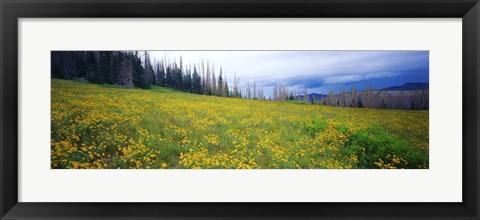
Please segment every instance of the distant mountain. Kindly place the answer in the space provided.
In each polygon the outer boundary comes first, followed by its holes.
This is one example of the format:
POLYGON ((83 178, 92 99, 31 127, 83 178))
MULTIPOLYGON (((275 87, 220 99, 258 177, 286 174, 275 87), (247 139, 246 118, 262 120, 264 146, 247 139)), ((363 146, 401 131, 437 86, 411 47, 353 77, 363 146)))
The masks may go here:
POLYGON ((414 82, 411 82, 407 83, 403 84, 405 85, 398 86, 388 87, 380 90, 388 91, 392 91, 407 90, 428 90, 429 88, 429 83, 422 83, 414 82))
MULTIPOLYGON (((379 91, 396 91, 423 90, 428 90, 429 88, 429 83, 411 82, 404 84, 400 86, 395 86, 389 87, 382 89, 377 90, 379 91)), ((320 100, 325 98, 329 95, 325 94, 311 93, 309 94, 308 95, 308 101, 311 102, 314 100, 320 100)), ((297 95, 297 99, 302 100, 304 100, 304 95, 297 95)), ((363 92, 362 89, 361 91, 357 91, 359 92, 363 92)), ((349 91, 346 92, 349 93, 349 91)))
MULTIPOLYGON (((317 100, 321 100, 319 99, 325 98, 328 96, 324 94, 313 93, 309 93, 311 94, 308 94, 308 101, 311 102, 316 99, 317 100)), ((304 98, 304 96, 299 94, 297 99, 303 100, 304 98)))
POLYGON ((316 98, 318 99, 327 97, 327 95, 323 94, 312 93, 308 94, 309 99, 316 98))

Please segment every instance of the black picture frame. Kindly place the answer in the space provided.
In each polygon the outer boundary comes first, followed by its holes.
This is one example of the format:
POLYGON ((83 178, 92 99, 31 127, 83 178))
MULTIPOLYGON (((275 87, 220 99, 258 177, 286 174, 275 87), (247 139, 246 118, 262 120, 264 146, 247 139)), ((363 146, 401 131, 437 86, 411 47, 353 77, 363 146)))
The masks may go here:
POLYGON ((103 0, 99 1, 91 0, 0 0, 1 29, 0 46, 1 55, 0 94, 0 173, 0 215, 1 219, 136 219, 279 219, 479 219, 479 151, 478 147, 479 101, 480 5, 477 0, 255 0, 123 0, 115 1, 103 0), (462 80, 463 120, 463 181, 463 202, 459 203, 28 203, 18 202, 18 65, 18 18, 46 18, 66 17, 72 18, 169 17, 208 17, 219 18, 234 17, 285 18, 300 17, 343 17, 354 18, 359 17, 382 18, 400 17, 417 18, 436 18, 453 17, 462 18, 463 70, 462 80))

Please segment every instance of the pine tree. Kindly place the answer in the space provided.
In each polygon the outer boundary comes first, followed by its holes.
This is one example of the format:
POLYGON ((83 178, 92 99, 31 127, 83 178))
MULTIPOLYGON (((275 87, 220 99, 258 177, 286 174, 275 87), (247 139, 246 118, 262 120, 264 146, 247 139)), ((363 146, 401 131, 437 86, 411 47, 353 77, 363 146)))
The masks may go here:
POLYGON ((218 88, 219 92, 218 95, 223 97, 227 96, 225 94, 224 83, 223 85, 222 71, 222 67, 220 67, 220 69, 218 81, 218 88))
POLYGON ((159 60, 161 61, 157 63, 156 72, 156 79, 157 85, 161 86, 165 86, 165 73, 164 62, 163 60, 159 60))
POLYGON ((176 69, 176 87, 174 87, 178 90, 180 90, 184 91, 184 81, 183 76, 184 78, 183 63, 182 58, 180 55, 179 65, 176 69))
POLYGON ((166 71, 165 86, 171 88, 175 87, 174 86, 173 81, 173 73, 174 75, 172 66, 169 62, 167 65, 166 71))
POLYGON ((211 87, 211 83, 210 68, 209 61, 207 61, 206 74, 206 78, 205 82, 206 92, 207 95, 211 95, 212 94, 211 87))
POLYGON ((144 61, 144 85, 140 88, 148 89, 151 87, 152 83, 155 78, 155 74, 152 66, 149 53, 146 51, 143 53, 145 54, 144 61))
POLYGON ((132 58, 134 74, 133 75, 133 82, 136 88, 137 87, 142 88, 146 88, 145 81, 145 73, 144 69, 142 65, 142 62, 139 56, 137 50, 132 58))
POLYGON ((203 58, 201 62, 201 66, 202 78, 201 76, 202 82, 202 94, 207 94, 207 82, 205 72, 205 67, 203 58))
POLYGON ((231 95, 230 93, 228 84, 227 80, 227 76, 225 73, 225 77, 224 90, 224 96, 226 97, 230 97, 231 95))
POLYGON ((185 69, 184 86, 184 91, 188 92, 192 92, 191 88, 192 86, 192 85, 191 68, 189 64, 188 68, 185 69))
POLYGON ((218 95, 217 85, 216 82, 216 78, 215 73, 214 66, 212 63, 212 95, 218 95))
POLYGON ((192 84, 192 90, 193 92, 198 94, 202 94, 202 87, 201 78, 197 71, 195 64, 194 64, 192 84))

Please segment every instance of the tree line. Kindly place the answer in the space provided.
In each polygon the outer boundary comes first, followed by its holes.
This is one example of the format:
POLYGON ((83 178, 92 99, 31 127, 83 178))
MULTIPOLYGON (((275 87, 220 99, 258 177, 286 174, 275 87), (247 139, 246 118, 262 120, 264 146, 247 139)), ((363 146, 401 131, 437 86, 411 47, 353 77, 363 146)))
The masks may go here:
POLYGON ((363 91, 357 91, 355 87, 352 87, 349 92, 343 89, 338 93, 334 93, 331 89, 327 96, 310 96, 306 99, 302 97, 311 104, 315 104, 324 105, 346 107, 366 108, 389 109, 418 110, 429 110, 429 95, 428 90, 421 89, 415 90, 401 90, 395 91, 375 90, 370 87, 366 87, 363 91))
POLYGON ((232 86, 227 81, 227 76, 222 67, 216 69, 213 63, 202 60, 197 63, 184 65, 182 58, 171 60, 165 56, 160 59, 152 59, 148 51, 51 51, 51 70, 52 78, 84 80, 92 83, 103 84, 108 84, 149 89, 153 85, 171 88, 177 90, 191 93, 216 96, 277 101, 298 101, 308 104, 364 108, 403 109, 428 109, 428 90, 396 91, 384 91, 367 88, 363 91, 358 91, 353 86, 349 92, 344 89, 337 93, 330 91, 327 95, 313 94, 309 95, 306 88, 297 95, 297 90, 290 90, 285 86, 279 86, 275 84, 267 97, 263 87, 257 85, 257 81, 246 81, 244 85, 240 85, 240 78, 234 75, 232 86))
POLYGON ((181 56, 178 62, 165 58, 152 60, 149 51, 53 51, 51 55, 51 70, 52 78, 85 80, 92 83, 103 84, 108 84, 149 89, 154 85, 166 87, 181 91, 199 94, 211 95, 227 97, 241 97, 241 93, 238 85, 239 79, 235 76, 233 89, 230 89, 222 67, 220 67, 217 73, 213 64, 208 61, 194 64, 184 65, 181 56))
MULTIPOLYGON (((305 104, 335 106, 344 107, 366 108, 389 109, 418 110, 429 110, 429 93, 427 89, 405 90, 388 91, 386 90, 375 90, 370 87, 365 87, 364 91, 358 91, 354 85, 349 91, 344 88, 336 92, 330 90, 327 95, 312 93, 309 94, 306 88, 299 90, 291 90, 287 87, 285 85, 281 86, 275 84, 268 98, 263 97, 263 99, 275 101, 300 102, 305 104)), ((263 87, 256 94, 263 93, 263 87)), ((248 89, 248 83, 246 87, 248 89)))

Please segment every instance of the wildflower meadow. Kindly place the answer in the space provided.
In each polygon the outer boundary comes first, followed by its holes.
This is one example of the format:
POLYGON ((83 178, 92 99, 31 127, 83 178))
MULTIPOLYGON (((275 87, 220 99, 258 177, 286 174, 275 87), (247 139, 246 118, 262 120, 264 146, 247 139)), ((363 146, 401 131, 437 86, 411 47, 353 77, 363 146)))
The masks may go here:
POLYGON ((260 169, 347 169, 396 168, 419 169, 429 168, 429 112, 424 110, 406 110, 355 108, 321 105, 312 105, 302 102, 279 102, 192 94, 158 86, 147 89, 95 84, 68 80, 52 79, 51 94, 51 169, 260 169))

